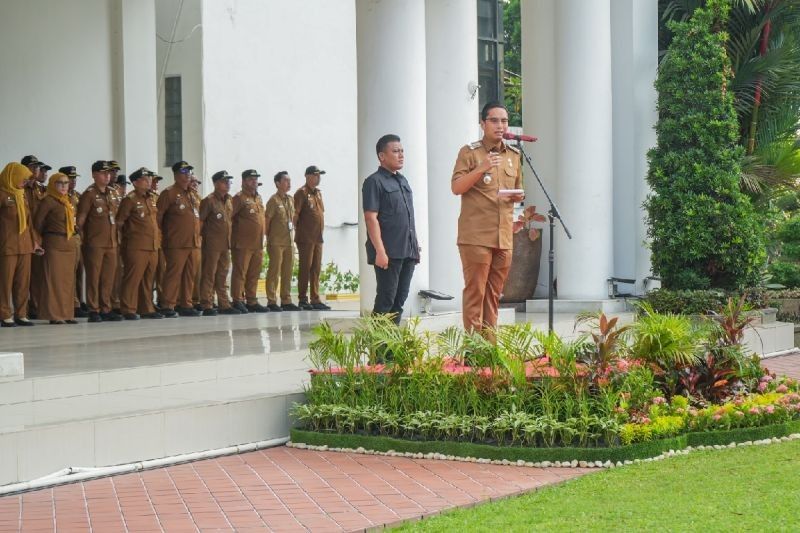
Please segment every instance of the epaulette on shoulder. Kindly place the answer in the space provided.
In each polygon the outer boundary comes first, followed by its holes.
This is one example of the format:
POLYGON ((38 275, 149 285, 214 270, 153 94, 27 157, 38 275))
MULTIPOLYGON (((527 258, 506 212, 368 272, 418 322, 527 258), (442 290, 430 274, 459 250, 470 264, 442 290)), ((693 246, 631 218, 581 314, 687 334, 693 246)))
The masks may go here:
POLYGON ((134 199, 136 195, 136 191, 132 191, 125 195, 125 197, 134 199))
POLYGON ((472 150, 479 148, 482 146, 482 142, 480 141, 476 141, 474 142, 469 144, 468 147, 472 150))
POLYGON ((520 150, 515 146, 508 144, 505 146, 512 151, 518 154, 520 153, 520 150))

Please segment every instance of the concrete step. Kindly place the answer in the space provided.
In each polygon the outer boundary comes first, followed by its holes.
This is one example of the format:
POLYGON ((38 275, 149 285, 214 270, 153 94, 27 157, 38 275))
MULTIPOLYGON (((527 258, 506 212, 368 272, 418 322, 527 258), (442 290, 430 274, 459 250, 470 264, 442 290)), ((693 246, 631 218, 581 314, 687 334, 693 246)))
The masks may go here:
MULTIPOLYGON (((585 312, 603 312, 607 314, 614 313, 621 313, 627 311, 626 301, 622 299, 590 300, 578 300, 556 299, 554 302, 554 313, 563 314, 575 314, 585 312)), ((526 313, 548 313, 548 299, 534 299, 526 301, 526 313)))

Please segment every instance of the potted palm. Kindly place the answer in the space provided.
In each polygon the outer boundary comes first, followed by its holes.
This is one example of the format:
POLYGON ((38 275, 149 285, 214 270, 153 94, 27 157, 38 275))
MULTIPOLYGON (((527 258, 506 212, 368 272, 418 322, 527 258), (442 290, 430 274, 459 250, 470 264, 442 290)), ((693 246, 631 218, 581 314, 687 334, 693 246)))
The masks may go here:
POLYGON ((536 212, 536 206, 531 205, 524 208, 513 225, 513 244, 512 265, 501 296, 501 303, 521 303, 533 297, 538 280, 542 247, 541 230, 533 225, 546 221, 546 216, 536 212))

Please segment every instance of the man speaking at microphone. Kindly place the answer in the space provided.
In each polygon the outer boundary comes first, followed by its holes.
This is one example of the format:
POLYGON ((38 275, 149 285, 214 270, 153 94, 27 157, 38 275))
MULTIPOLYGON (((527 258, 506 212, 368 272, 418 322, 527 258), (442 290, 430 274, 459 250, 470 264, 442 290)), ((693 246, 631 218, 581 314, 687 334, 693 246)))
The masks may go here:
POLYGON ((508 112, 504 105, 490 101, 481 110, 480 123, 483 133, 482 139, 460 148, 454 167, 450 190, 461 197, 461 208, 458 223, 458 244, 462 265, 465 286, 463 292, 463 321, 466 331, 483 331, 487 338, 494 340, 493 329, 497 324, 499 300, 511 266, 513 242, 513 204, 524 200, 524 193, 509 193, 510 190, 520 190, 522 185, 520 155, 517 149, 504 143, 503 138, 508 128, 508 112))

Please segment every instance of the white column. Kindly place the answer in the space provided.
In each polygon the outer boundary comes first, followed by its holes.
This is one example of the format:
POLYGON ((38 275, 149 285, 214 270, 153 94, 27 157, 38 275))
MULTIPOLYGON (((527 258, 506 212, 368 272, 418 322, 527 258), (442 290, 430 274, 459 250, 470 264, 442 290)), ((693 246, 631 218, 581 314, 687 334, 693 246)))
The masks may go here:
POLYGON ((607 279, 612 273, 613 264, 612 169, 612 108, 610 10, 609 0, 558 0, 555 9, 557 84, 558 97, 556 107, 558 120, 557 149, 559 185, 557 196, 561 212, 574 237, 570 241, 560 232, 556 232, 556 247, 559 259, 558 276, 558 295, 560 299, 604 299, 607 295, 607 279))
MULTIPOLYGON (((557 145, 559 119, 555 103, 558 97, 556 85, 555 22, 555 0, 527 0, 521 3, 522 35, 522 51, 523 127, 526 133, 540 138, 537 143, 525 145, 526 150, 531 158, 538 174, 552 196, 556 194, 558 170, 557 145)), ((540 213, 547 213, 548 203, 530 169, 525 164, 524 173, 524 186, 526 194, 526 205, 535 205, 540 213)), ((542 252, 539 277, 535 297, 547 297, 549 235, 546 226, 542 233, 542 252)), ((556 255, 556 268, 560 259, 556 255)))
POLYGON ((428 271, 430 263, 428 233, 426 110, 425 24, 425 6, 423 0, 357 0, 358 110, 359 190, 359 261, 361 310, 368 313, 373 308, 375 292, 375 280, 373 267, 367 264, 364 246, 367 237, 361 205, 360 187, 366 177, 379 167, 374 145, 383 134, 392 133, 399 135, 405 150, 405 167, 400 172, 407 177, 413 190, 417 233, 422 252, 422 262, 417 266, 405 307, 407 313, 416 313, 419 308, 417 290, 428 287, 428 271))
POLYGON ((470 95, 470 83, 477 84, 477 2, 459 0, 427 0, 425 4, 426 14, 427 113, 428 181, 429 207, 428 214, 430 238, 430 288, 455 296, 453 301, 436 303, 436 310, 460 309, 463 281, 457 245, 457 221, 460 209, 460 199, 451 192, 451 177, 456 155, 462 146, 478 139, 479 123, 478 94, 470 95))
POLYGON ((115 118, 116 123, 116 153, 112 154, 120 163, 127 174, 144 165, 152 169, 158 169, 157 101, 156 30, 155 0, 117 0, 114 11, 118 16, 115 26, 116 47, 115 84, 117 99, 115 118))
POLYGON ((614 272, 617 276, 636 279, 635 292, 643 293, 643 279, 650 275, 649 249, 643 244, 646 238, 645 215, 642 205, 649 190, 645 180, 647 172, 647 150, 655 145, 656 139, 653 127, 657 119, 655 82, 658 54, 658 11, 657 0, 611 0, 612 44, 614 176, 614 272))

